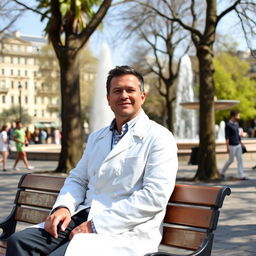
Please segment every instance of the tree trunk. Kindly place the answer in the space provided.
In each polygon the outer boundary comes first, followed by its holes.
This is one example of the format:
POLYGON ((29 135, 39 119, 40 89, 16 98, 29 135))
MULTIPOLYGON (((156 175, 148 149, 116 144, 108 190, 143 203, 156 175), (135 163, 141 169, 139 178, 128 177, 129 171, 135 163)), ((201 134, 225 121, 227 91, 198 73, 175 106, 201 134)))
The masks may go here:
POLYGON ((214 98, 214 84, 213 75, 214 71, 213 64, 213 56, 210 47, 202 46, 198 49, 197 54, 199 62, 200 86, 200 90, 199 94, 200 100, 200 128, 199 159, 199 163, 198 167, 197 172, 194 178, 196 180, 203 180, 205 181, 219 178, 219 174, 216 163, 215 140, 215 121, 214 98))
POLYGON ((84 138, 83 128, 81 120, 80 88, 79 79, 79 60, 78 56, 73 56, 67 52, 63 52, 62 55, 60 62, 59 60, 60 65, 61 79, 61 109, 62 131, 61 150, 58 167, 55 171, 64 173, 69 172, 77 163, 81 157, 83 148, 84 138))
POLYGON ((167 116, 167 125, 168 129, 172 132, 174 131, 173 120, 173 112, 172 101, 167 100, 166 102, 167 116))

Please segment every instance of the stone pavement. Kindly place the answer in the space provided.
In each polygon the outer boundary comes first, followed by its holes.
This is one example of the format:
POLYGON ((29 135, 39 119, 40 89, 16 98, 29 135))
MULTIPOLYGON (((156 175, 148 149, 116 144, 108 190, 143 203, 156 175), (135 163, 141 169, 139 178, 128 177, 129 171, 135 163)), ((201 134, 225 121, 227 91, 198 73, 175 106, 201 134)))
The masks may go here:
MULTIPOLYGON (((207 183, 207 185, 219 186, 224 185, 230 186, 232 191, 231 195, 226 197, 223 207, 221 210, 219 222, 215 235, 212 256, 256 256, 256 202, 255 198, 256 192, 256 170, 252 171, 251 167, 256 165, 256 158, 255 162, 251 161, 244 162, 246 176, 251 180, 241 181, 236 179, 237 174, 236 163, 233 163, 227 173, 227 180, 222 182, 207 183)), ((21 171, 9 171, 4 173, 0 170, 0 219, 6 217, 11 210, 15 194, 18 181, 21 175, 28 172, 24 167, 23 163, 18 163, 21 167, 21 171)), ((197 166, 188 165, 184 162, 180 162, 179 170, 177 178, 177 183, 191 183, 193 182, 183 181, 183 178, 189 178, 194 176, 197 166)), ((57 167, 57 161, 30 161, 31 165, 35 166, 34 172, 45 172, 50 173, 57 167)), ((8 162, 9 167, 13 165, 13 161, 11 158, 8 162)), ((221 168, 224 162, 219 162, 217 167, 221 168)), ((201 185, 202 183, 197 183, 201 185)))

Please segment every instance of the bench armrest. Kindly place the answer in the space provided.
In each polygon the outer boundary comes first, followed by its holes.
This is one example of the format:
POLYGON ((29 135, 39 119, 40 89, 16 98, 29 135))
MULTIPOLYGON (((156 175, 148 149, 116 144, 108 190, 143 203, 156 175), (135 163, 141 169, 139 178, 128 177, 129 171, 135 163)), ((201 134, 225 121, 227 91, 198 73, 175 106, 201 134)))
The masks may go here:
POLYGON ((14 217, 15 217, 16 207, 14 207, 11 212, 9 216, 4 219, 4 220, 0 222, 0 240, 4 240, 8 238, 10 236, 15 232, 16 224, 17 223, 14 217))

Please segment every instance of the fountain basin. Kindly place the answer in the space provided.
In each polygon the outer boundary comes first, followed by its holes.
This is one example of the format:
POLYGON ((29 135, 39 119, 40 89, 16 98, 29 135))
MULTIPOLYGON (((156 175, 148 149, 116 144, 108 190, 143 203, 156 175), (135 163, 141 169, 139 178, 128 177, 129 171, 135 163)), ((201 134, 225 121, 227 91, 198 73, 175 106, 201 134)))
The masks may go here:
MULTIPOLYGON (((235 106, 241 102, 238 100, 215 100, 214 103, 215 107, 215 111, 229 109, 235 106)), ((188 109, 199 110, 200 106, 199 101, 195 101, 191 102, 184 102, 180 103, 180 105, 188 109)))

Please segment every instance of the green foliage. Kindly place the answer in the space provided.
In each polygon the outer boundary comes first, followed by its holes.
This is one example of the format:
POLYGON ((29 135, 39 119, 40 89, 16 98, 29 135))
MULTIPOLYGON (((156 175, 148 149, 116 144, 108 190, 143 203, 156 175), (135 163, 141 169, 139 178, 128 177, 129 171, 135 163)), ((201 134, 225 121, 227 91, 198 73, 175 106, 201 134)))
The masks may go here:
MULTIPOLYGON (((2 112, 0 116, 0 122, 1 124, 14 122, 20 119, 19 112, 19 106, 13 106, 10 108, 2 111, 2 112)), ((31 122, 32 118, 27 112, 24 108, 21 108, 22 117, 22 121, 24 125, 32 123, 31 122)))
MULTIPOLYGON (((102 2, 102 0, 59 0, 59 11, 61 15, 62 19, 62 23, 61 25, 62 29, 64 28, 66 24, 70 24, 70 21, 73 20, 73 25, 75 29, 77 32, 81 31, 85 28, 87 24, 92 18, 95 14, 95 7, 100 5, 102 2)), ((36 9, 40 9, 41 13, 43 14, 41 17, 41 21, 42 21, 47 17, 51 16, 51 0, 35 0, 38 4, 36 9)), ((47 33, 48 26, 46 27, 46 31, 47 33)))
MULTIPOLYGON (((241 118, 244 120, 253 119, 256 115, 256 84, 255 80, 251 80, 249 76, 249 71, 250 67, 248 62, 239 60, 241 59, 228 53, 222 53, 214 59, 215 74, 214 74, 216 93, 216 95, 219 100, 224 99, 234 100, 238 100, 241 102, 234 109, 239 110, 241 114, 241 118)), ((230 110, 225 110, 217 112, 216 117, 216 122, 220 122, 221 120, 228 119, 229 117, 230 110)))

